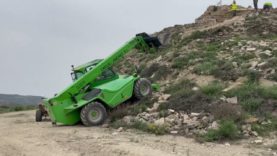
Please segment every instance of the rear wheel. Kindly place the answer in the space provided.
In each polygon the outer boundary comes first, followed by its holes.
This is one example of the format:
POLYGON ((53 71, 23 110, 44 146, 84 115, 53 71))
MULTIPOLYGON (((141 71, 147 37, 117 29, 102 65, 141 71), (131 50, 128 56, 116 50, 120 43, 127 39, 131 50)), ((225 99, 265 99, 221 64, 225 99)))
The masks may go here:
POLYGON ((134 90, 134 94, 137 99, 141 99, 152 95, 152 89, 151 82, 149 80, 142 78, 138 80, 137 80, 135 84, 134 90))
POLYGON ((107 117, 107 113, 106 109, 101 103, 97 102, 92 102, 94 103, 91 103, 82 108, 80 116, 81 118, 82 123, 86 126, 94 126, 103 124, 107 117))
POLYGON ((37 110, 36 113, 36 122, 41 122, 42 120, 43 114, 41 110, 37 110))

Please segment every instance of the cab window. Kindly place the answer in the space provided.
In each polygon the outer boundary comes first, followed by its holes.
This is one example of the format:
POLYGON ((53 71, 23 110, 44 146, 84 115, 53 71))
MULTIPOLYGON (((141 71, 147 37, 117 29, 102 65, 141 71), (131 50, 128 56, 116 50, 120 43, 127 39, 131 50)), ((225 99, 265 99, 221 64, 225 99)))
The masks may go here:
POLYGON ((109 69, 105 70, 102 74, 102 75, 97 78, 98 82, 100 80, 104 80, 112 78, 116 75, 115 74, 111 69, 109 69))
POLYGON ((74 72, 72 73, 71 74, 72 80, 75 81, 77 80, 84 75, 82 72, 74 72))

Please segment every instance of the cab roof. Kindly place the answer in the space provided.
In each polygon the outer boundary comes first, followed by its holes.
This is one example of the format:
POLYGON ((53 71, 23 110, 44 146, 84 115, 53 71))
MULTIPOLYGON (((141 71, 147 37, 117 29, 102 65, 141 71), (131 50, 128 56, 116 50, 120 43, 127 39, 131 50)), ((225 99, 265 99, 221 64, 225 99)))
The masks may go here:
POLYGON ((76 71, 81 71, 87 68, 87 67, 94 66, 100 63, 103 59, 97 59, 89 62, 76 67, 75 66, 73 70, 76 71))

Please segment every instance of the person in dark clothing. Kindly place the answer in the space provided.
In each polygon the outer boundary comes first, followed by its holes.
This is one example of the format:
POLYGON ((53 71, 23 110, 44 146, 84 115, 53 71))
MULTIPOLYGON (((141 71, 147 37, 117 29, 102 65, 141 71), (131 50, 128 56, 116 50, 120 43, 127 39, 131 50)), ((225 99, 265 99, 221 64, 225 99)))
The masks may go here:
POLYGON ((258 10, 258 0, 253 0, 255 11, 256 9, 256 13, 258 10))

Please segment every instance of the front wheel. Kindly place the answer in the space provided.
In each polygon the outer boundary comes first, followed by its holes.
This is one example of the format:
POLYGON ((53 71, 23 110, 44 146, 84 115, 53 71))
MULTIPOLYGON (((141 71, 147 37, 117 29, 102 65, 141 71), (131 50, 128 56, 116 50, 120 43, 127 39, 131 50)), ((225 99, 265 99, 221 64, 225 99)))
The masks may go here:
POLYGON ((89 104, 82 108, 80 116, 81 118, 82 123, 86 126, 94 126, 103 124, 107 117, 107 113, 106 109, 101 103, 97 102, 93 102, 89 104))
POLYGON ((148 80, 144 78, 140 78, 142 79, 138 79, 135 84, 134 90, 134 94, 137 99, 142 99, 144 98, 152 95, 152 89, 151 82, 148 80))

